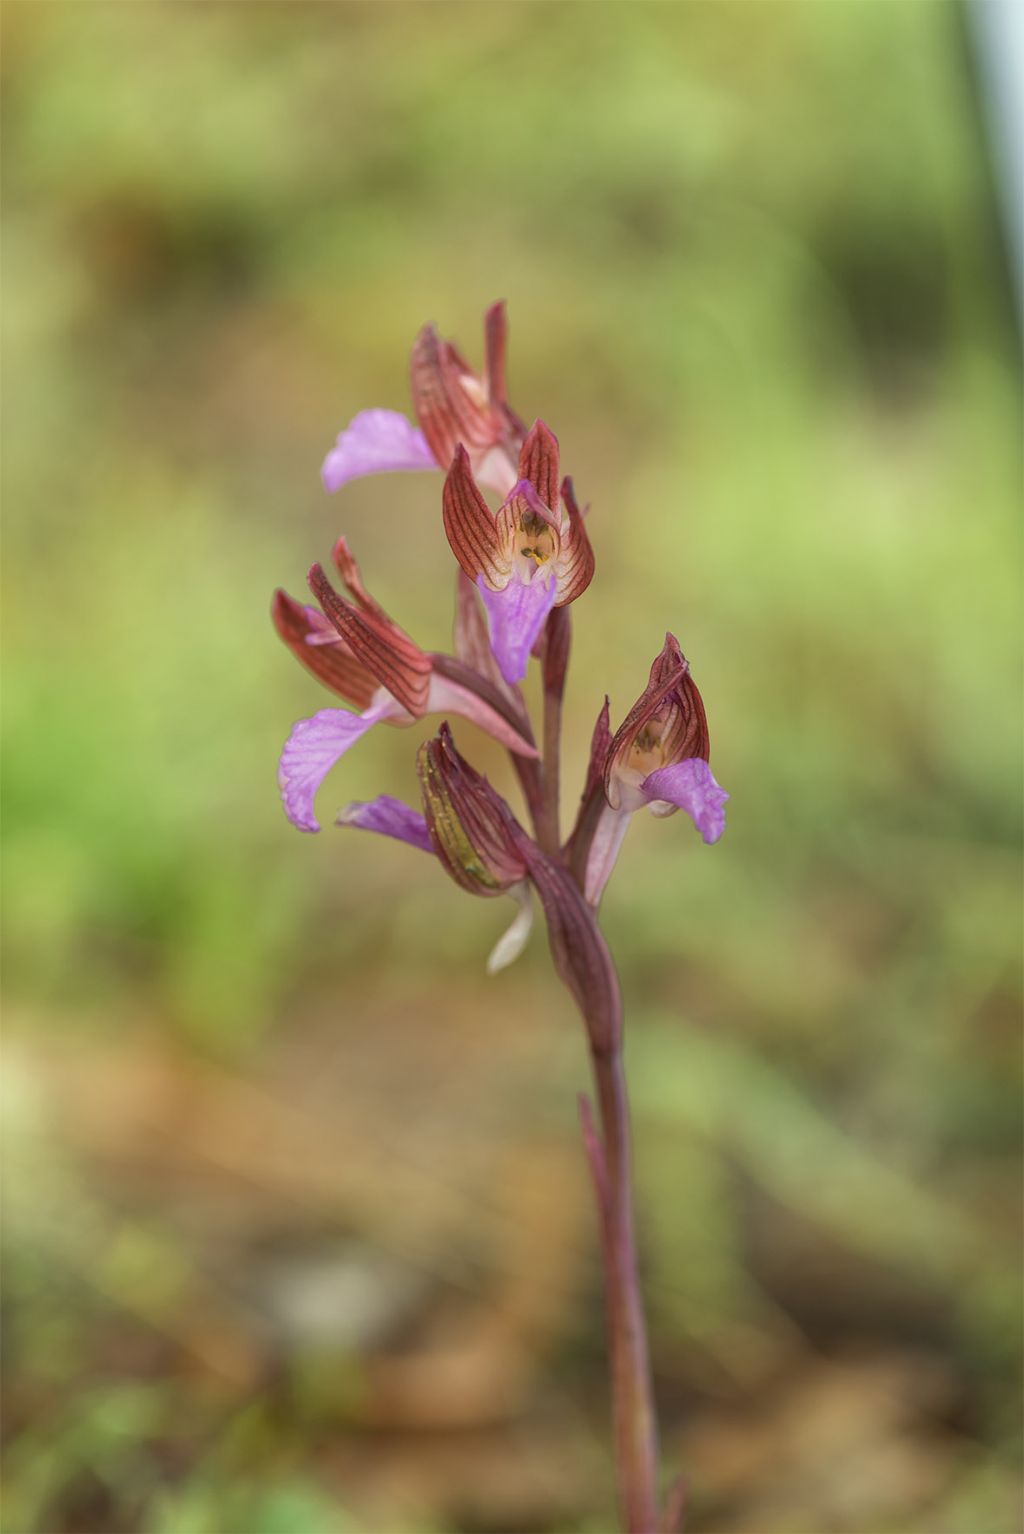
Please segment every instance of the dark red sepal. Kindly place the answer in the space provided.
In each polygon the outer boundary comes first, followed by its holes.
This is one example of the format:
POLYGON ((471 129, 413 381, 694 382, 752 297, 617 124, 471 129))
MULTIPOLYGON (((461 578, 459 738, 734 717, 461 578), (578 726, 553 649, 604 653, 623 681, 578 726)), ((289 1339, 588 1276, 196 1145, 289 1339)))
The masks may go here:
POLYGON ((358 607, 340 597, 331 585, 321 565, 315 564, 309 572, 309 584, 330 621, 368 672, 414 716, 421 716, 426 709, 431 669, 430 657, 374 603, 372 607, 358 607))
POLYGON ((444 486, 442 499, 444 524, 449 543, 459 565, 474 584, 482 574, 489 584, 497 584, 505 573, 495 518, 475 482, 466 448, 460 443, 454 453, 444 486))
POLYGON ((562 606, 576 600, 590 586, 595 570, 595 558, 586 528, 584 517, 577 503, 572 478, 566 476, 561 487, 561 496, 567 512, 568 523, 561 536, 562 557, 560 561, 558 606, 562 606))
POLYGON ((530 430, 520 452, 518 472, 519 478, 530 481, 544 505, 557 514, 559 489, 559 448, 557 439, 543 421, 536 420, 530 430))
POLYGON ((347 644, 315 609, 298 602, 279 588, 275 593, 272 604, 272 619, 279 636, 305 668, 319 681, 360 711, 368 706, 377 686, 375 679, 351 651, 347 644), (309 643, 310 638, 324 640, 324 628, 329 629, 332 642, 309 643))

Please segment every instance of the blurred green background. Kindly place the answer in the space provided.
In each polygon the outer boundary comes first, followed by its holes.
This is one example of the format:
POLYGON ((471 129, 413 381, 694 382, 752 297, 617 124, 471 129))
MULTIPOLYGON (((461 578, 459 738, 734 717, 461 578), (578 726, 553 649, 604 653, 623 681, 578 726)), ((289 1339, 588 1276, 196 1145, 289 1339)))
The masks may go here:
MULTIPOLYGON (((5 1071, 6 1534, 517 1534, 613 1525, 600 1272, 574 1099, 588 1072, 581 1030, 538 936, 517 967, 488 982, 482 961, 507 918, 503 903, 467 900, 425 857, 368 836, 294 833, 276 799, 275 758, 293 720, 330 702, 273 636, 267 603, 346 532, 378 597, 427 647, 447 646, 452 582, 436 478, 394 475, 324 496, 317 470, 337 431, 362 406, 407 407, 407 348, 428 318, 479 361, 481 312, 497 296, 510 303, 512 403, 552 423, 591 515, 599 575, 575 611, 564 813, 572 812, 593 718, 606 690, 620 719, 670 627, 691 659, 709 711, 716 774, 732 794, 728 835, 708 851, 681 817, 633 826, 603 910, 626 993, 642 1249, 667 1465, 689 1475, 691 1534, 1014 1534, 1019 1528, 1019 372, 1016 329, 963 13, 940 0, 695 3, 8 4, 5 8, 6 1014, 5 1071)), ((383 790, 412 798, 420 728, 371 735, 327 781, 320 813, 383 790)), ((504 786, 510 779, 491 745, 460 725, 458 740, 504 786)))

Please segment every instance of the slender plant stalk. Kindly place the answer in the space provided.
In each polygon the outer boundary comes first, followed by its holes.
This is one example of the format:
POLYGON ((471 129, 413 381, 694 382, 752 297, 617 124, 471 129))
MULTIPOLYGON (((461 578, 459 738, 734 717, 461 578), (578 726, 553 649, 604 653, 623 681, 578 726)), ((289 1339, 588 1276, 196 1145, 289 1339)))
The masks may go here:
MULTIPOLYGON (((704 704, 677 639, 668 633, 641 695, 612 734, 607 697, 595 723, 580 807, 569 840, 562 846, 559 809, 562 709, 571 638, 570 605, 587 590, 595 571, 594 555, 571 477, 561 477, 558 439, 540 419, 529 429, 506 402, 504 304, 497 303, 485 315, 486 370, 480 378, 430 324, 422 329, 413 348, 410 373, 419 428, 410 439, 404 419, 375 409, 357 414, 324 463, 325 483, 332 489, 361 474, 437 464, 445 473, 442 507, 445 532, 458 564, 453 655, 423 652, 369 595, 345 538, 337 540, 333 557, 347 595, 340 596, 318 562, 307 577, 322 612, 277 591, 271 612, 279 634, 305 668, 361 714, 324 710, 295 724, 282 753, 278 777, 286 813, 298 829, 316 832, 315 795, 327 769, 375 721, 406 722, 446 708, 470 719, 508 747, 533 829, 529 835, 503 798, 457 750, 448 721, 417 752, 423 815, 387 794, 345 806, 337 823, 396 838, 434 855, 458 886, 477 897, 537 895, 544 909, 553 963, 584 1018, 593 1064, 598 1114, 582 1099, 583 1135, 597 1196, 605 1277, 618 1488, 624 1534, 675 1534, 682 1522, 686 1487, 677 1480, 659 1517, 657 1425, 636 1256, 629 1114, 622 1054, 622 1004, 616 968, 597 922, 597 908, 628 819, 645 801, 664 813, 683 808, 710 846, 724 832, 727 794, 711 775, 704 704), (532 653, 541 660, 543 731, 539 749, 520 687, 532 653), (475 475, 506 497, 496 514, 480 491, 475 475)), ((510 962, 525 939, 523 911, 496 948, 490 968, 510 962)))
MULTIPOLYGON (((584 1140, 597 1197, 606 1291, 618 1489, 624 1534, 656 1534, 659 1529, 657 1428, 644 1313, 637 1269, 632 1189, 630 1119, 621 1048, 622 1028, 621 1004, 613 969, 591 1006, 576 993, 588 1029, 601 1129, 597 1131, 587 1099, 581 1100, 584 1140)), ((549 619, 543 660, 544 710, 540 805, 527 795, 541 850, 558 864, 566 863, 560 845, 558 798, 562 704, 570 641, 568 611, 556 608, 549 619)), ((595 939, 606 954, 593 913, 583 906, 582 920, 593 928, 595 939)), ((536 795, 536 776, 520 772, 522 782, 536 795)))
POLYGON ((637 1269, 633 1209, 629 1112, 621 1049, 618 1045, 610 1055, 591 1050, 602 1129, 604 1178, 595 1182, 603 1233, 619 1495, 624 1529, 630 1534, 654 1534, 658 1527, 658 1457, 657 1428, 644 1313, 637 1269))
POLYGON ((560 735, 561 731, 562 693, 545 692, 544 701, 542 769, 544 788, 544 807, 541 822, 538 828, 538 840, 543 850, 552 855, 558 855, 560 845, 559 808, 560 735))
POLYGON ((524 796, 535 833, 539 841, 547 812, 545 802, 543 779, 541 767, 538 762, 514 753, 509 753, 509 758, 524 796))

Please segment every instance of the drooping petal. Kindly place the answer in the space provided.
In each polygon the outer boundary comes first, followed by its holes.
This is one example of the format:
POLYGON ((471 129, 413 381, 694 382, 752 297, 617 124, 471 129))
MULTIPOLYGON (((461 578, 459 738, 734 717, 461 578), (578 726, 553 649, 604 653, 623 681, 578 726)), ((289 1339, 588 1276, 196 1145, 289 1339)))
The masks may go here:
POLYGON ((680 808, 690 815, 706 844, 714 844, 725 830, 724 805, 730 796, 716 781, 706 761, 697 757, 658 769, 647 777, 639 787, 657 814, 660 803, 666 805, 661 814, 672 813, 673 809, 680 808))
POLYGON ((321 477, 326 490, 333 493, 350 480, 382 472, 429 470, 437 467, 433 454, 422 431, 400 413, 384 409, 370 409, 359 412, 339 435, 335 446, 327 455, 322 466, 321 477))
POLYGON ((555 600, 557 589, 555 581, 539 569, 531 580, 523 581, 515 571, 503 590, 495 591, 490 589, 482 577, 477 582, 488 615, 492 648, 504 679, 509 683, 517 683, 525 677, 530 653, 555 600))
POLYGON ((381 795, 371 801, 354 801, 345 806, 336 817, 336 825, 370 831, 397 839, 428 853, 434 852, 426 822, 422 814, 394 797, 387 795, 381 795))
POLYGON ((519 957, 526 945, 533 927, 534 913, 529 884, 525 881, 511 887, 508 892, 518 903, 519 908, 512 922, 497 942, 487 960, 486 971, 490 976, 507 967, 519 957))
POLYGON ((360 714, 334 709, 321 710, 312 717, 298 721, 291 731, 280 758, 278 780, 286 815, 301 831, 316 832, 320 830, 314 807, 316 793, 331 767, 378 721, 394 713, 396 706, 393 699, 385 699, 360 714))

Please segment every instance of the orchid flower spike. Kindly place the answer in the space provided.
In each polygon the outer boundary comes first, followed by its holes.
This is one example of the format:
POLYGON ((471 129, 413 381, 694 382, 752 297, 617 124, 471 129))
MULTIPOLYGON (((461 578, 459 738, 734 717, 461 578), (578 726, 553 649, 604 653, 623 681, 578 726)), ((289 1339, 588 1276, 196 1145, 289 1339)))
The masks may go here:
POLYGON ((513 752, 529 757, 538 756, 527 726, 490 682, 451 658, 424 652, 384 611, 365 589, 355 560, 342 537, 333 554, 349 599, 339 596, 318 563, 310 569, 309 582, 323 610, 301 604, 280 590, 275 594, 272 613, 277 632, 303 665, 318 679, 359 712, 328 708, 295 724, 286 743, 279 763, 279 784, 286 813, 297 829, 314 833, 320 829, 314 806, 315 796, 328 771, 376 723, 407 725, 431 712, 447 712, 468 717, 513 752))
POLYGON ((594 574, 594 555, 569 478, 560 485, 558 440, 542 421, 537 421, 526 437, 519 456, 517 481, 496 514, 492 511, 475 483, 469 456, 464 447, 457 447, 443 490, 444 525, 452 550, 464 572, 479 589, 487 611, 493 652, 506 683, 518 683, 525 675, 529 657, 551 608, 571 603, 586 590, 594 574))
POLYGON ((648 685, 613 736, 609 729, 607 700, 595 728, 590 765, 578 820, 569 844, 569 858, 590 904, 596 907, 615 862, 632 814, 645 805, 662 818, 682 809, 688 813, 707 844, 716 842, 725 830, 724 806, 729 796, 716 781, 708 765, 709 741, 704 704, 676 638, 668 633, 663 648, 651 667, 648 685))
POLYGON ((465 445, 479 480, 504 497, 516 481, 515 467, 526 426, 508 405, 505 376, 507 321, 504 302, 497 302, 485 314, 485 365, 483 375, 475 373, 452 342, 441 339, 433 325, 424 326, 415 341, 411 359, 411 390, 418 428, 400 413, 383 409, 363 410, 338 436, 322 467, 321 475, 325 488, 331 493, 352 479, 381 472, 447 469, 457 444, 465 445))

